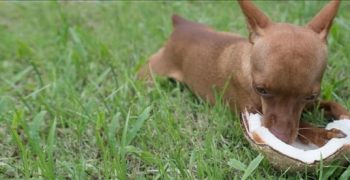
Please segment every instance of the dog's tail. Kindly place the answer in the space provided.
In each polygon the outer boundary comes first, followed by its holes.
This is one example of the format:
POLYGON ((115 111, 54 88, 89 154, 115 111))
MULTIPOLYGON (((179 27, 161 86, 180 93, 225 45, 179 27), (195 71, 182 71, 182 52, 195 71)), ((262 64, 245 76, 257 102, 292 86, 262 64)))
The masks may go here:
POLYGON ((172 22, 174 27, 178 26, 180 24, 188 22, 187 21, 187 20, 180 16, 176 14, 173 14, 172 17, 172 22))

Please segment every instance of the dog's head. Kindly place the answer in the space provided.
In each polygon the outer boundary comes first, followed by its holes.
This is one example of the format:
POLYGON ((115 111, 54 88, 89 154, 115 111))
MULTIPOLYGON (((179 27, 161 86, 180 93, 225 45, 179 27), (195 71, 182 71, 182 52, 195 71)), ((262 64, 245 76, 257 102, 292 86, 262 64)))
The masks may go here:
POLYGON ((264 118, 264 126, 266 127, 281 140, 287 143, 291 143, 297 138, 299 122, 302 111, 306 104, 316 100, 320 93, 320 87, 323 74, 326 67, 327 55, 327 36, 333 20, 335 16, 340 3, 338 0, 334 0, 328 3, 307 25, 303 27, 284 23, 274 23, 248 0, 243 0, 238 2, 246 18, 250 35, 249 39, 252 44, 251 59, 251 71, 252 87, 261 98, 262 106, 262 111, 264 118))

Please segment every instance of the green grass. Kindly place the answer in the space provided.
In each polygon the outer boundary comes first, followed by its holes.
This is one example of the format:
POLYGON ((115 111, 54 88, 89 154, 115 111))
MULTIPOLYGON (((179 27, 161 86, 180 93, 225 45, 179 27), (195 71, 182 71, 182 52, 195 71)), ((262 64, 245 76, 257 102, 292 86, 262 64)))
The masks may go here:
MULTIPOLYGON (((239 179, 243 177, 258 179, 312 179, 341 176, 346 179, 350 172, 347 166, 324 167, 310 174, 303 172, 296 173, 274 170, 265 159, 252 149, 244 137, 237 117, 229 111, 227 107, 219 103, 213 107, 198 99, 187 89, 159 77, 155 87, 149 89, 135 78, 137 70, 164 42, 172 30, 170 18, 172 13, 177 13, 193 20, 208 24, 221 31, 234 31, 247 35, 244 18, 235 2, 178 2, 169 2, 0 2, 0 179, 18 178, 67 179, 116 179, 239 179)), ((329 38, 329 63, 322 87, 324 99, 334 99, 350 108, 350 83, 349 79, 350 59, 350 3, 344 1, 329 38)), ((317 1, 261 2, 256 2, 273 20, 304 24, 326 3, 317 1)))

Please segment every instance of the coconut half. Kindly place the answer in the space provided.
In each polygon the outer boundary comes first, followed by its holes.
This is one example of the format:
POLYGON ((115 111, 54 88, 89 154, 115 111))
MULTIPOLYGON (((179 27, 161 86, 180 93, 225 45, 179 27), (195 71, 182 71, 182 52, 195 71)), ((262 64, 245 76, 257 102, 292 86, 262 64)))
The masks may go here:
POLYGON ((262 152, 274 167, 281 169, 300 170, 304 170, 306 165, 310 169, 314 169, 322 160, 323 165, 327 165, 336 160, 346 159, 341 156, 345 154, 350 154, 350 120, 348 119, 336 120, 329 123, 326 127, 326 129, 330 129, 335 128, 340 130, 346 134, 346 138, 334 138, 328 141, 322 148, 312 144, 304 144, 297 140, 292 144, 287 144, 276 137, 266 128, 262 126, 262 115, 244 112, 241 117, 242 123, 246 137, 253 147, 257 150, 262 152))

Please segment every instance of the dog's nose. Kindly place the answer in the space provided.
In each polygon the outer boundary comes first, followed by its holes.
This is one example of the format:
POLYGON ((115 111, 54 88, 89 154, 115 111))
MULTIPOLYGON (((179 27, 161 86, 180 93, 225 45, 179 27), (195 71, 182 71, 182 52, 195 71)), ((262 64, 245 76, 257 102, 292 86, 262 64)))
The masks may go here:
POLYGON ((271 127, 270 132, 274 135, 279 139, 284 142, 288 144, 289 142, 289 135, 285 133, 280 131, 273 128, 272 129, 271 127))

